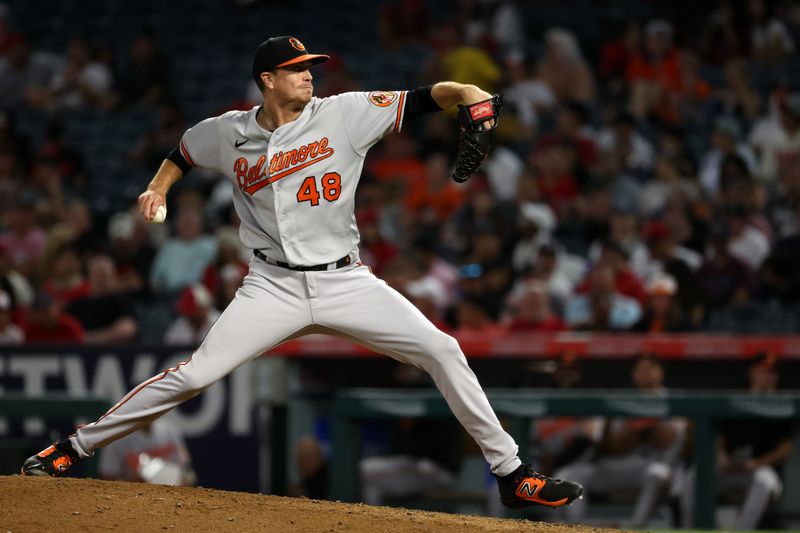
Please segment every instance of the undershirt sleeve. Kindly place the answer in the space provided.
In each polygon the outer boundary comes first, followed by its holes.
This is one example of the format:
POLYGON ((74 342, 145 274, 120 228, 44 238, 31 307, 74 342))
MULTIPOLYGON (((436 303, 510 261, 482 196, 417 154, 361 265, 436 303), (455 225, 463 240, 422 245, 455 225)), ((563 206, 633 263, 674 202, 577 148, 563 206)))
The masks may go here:
POLYGON ((404 117, 413 117, 428 113, 442 111, 442 108, 436 103, 432 97, 432 86, 426 86, 408 91, 405 103, 404 117))
POLYGON ((190 171, 192 167, 189 163, 181 153, 178 146, 171 151, 167 157, 167 159, 171 161, 179 167, 182 172, 184 176, 190 171))

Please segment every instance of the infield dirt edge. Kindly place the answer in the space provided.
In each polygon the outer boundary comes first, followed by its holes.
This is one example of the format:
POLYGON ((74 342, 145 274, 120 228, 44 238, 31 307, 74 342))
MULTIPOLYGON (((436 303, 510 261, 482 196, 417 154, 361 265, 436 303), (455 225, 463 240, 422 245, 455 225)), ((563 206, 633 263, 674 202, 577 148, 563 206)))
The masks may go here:
POLYGON ((514 532, 579 533, 620 531, 589 527, 431 512, 238 492, 233 492, 195 487, 170 487, 133 483, 71 478, 34 478, 18 476, 0 476, 0 531, 19 533, 49 531, 232 531, 397 533, 412 532, 514 532))

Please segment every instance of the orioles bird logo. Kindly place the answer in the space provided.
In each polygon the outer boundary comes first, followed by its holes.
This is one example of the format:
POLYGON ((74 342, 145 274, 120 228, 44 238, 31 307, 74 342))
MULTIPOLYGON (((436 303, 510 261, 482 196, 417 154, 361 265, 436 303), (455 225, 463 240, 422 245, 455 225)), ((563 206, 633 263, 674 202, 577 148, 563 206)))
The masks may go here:
POLYGON ((373 91, 368 95, 369 100, 375 105, 379 107, 384 107, 388 106, 396 99, 397 95, 396 93, 389 91, 373 91))
POLYGON ((306 50, 303 44, 297 39, 293 37, 289 39, 289 41, 290 45, 294 48, 299 51, 304 51, 306 50))

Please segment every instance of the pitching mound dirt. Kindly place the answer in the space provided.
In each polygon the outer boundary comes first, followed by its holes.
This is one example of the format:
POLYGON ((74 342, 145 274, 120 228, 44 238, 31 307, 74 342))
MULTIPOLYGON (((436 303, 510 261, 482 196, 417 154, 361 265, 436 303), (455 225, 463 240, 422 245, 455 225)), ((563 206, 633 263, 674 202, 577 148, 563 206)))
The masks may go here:
POLYGON ((142 484, 66 478, 59 479, 4 476, 0 478, 0 531, 16 533, 54 531, 117 531, 234 532, 249 531, 272 532, 355 532, 373 533, 434 532, 505 532, 584 533, 610 530, 515 520, 507 520, 312 500, 289 498, 197 488, 167 487, 142 484))

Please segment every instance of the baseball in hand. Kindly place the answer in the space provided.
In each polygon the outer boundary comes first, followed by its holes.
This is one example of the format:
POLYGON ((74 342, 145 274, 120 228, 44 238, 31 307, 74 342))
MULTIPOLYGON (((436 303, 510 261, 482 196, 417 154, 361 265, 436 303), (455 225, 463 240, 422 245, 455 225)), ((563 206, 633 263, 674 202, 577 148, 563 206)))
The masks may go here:
POLYGON ((160 205, 157 210, 151 221, 152 224, 161 224, 165 221, 167 213, 166 206, 160 205))

